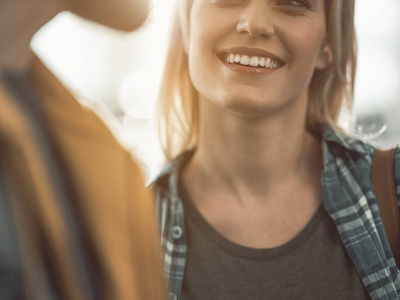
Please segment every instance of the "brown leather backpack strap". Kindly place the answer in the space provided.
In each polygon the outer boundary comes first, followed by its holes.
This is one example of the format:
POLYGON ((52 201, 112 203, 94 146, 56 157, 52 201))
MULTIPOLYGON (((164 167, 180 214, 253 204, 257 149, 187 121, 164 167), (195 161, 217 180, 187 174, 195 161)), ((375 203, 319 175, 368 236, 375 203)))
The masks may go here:
POLYGON ((372 180, 374 192, 377 198, 378 203, 383 223, 391 249, 393 253, 397 266, 400 266, 400 222, 394 178, 394 161, 395 149, 391 149, 389 150, 376 150, 373 158, 372 169, 372 180))

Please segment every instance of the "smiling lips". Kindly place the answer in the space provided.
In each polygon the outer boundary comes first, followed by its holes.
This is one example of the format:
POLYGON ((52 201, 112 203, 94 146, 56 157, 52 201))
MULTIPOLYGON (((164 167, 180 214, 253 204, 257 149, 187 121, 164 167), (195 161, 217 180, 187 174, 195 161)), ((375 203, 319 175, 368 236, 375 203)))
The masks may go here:
POLYGON ((271 69, 276 69, 280 67, 280 63, 278 61, 268 57, 252 56, 237 54, 231 53, 226 55, 226 59, 224 60, 228 63, 233 64, 238 64, 246 66, 255 67, 259 67, 271 69))

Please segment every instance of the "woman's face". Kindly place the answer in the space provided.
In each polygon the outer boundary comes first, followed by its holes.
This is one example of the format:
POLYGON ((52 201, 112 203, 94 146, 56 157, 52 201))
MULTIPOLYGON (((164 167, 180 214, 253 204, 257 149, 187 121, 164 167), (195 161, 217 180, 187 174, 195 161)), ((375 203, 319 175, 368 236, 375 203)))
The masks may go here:
POLYGON ((200 95, 221 107, 240 113, 261 115, 286 108, 302 99, 305 107, 307 103, 307 89, 315 69, 325 68, 331 59, 330 48, 326 42, 326 31, 324 7, 324 0, 194 0, 190 16, 190 26, 187 49, 188 53, 190 75, 193 83, 200 95))

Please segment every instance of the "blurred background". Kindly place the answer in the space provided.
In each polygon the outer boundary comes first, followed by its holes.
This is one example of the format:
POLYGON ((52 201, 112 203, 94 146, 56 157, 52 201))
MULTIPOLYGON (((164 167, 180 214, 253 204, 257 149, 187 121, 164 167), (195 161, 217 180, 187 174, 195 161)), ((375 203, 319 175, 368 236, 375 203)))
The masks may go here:
MULTIPOLYGON (((115 119, 118 129, 125 137, 129 146, 139 159, 148 179, 156 175, 163 161, 153 121, 153 115, 158 85, 162 72, 173 0, 153 0, 151 12, 145 26, 132 33, 120 33, 89 22, 69 13, 61 13, 37 33, 32 42, 32 48, 46 64, 64 83, 68 88, 80 98, 87 100, 109 113, 110 118, 115 119)), ((356 27, 358 36, 359 56, 354 109, 352 123, 357 135, 384 147, 388 147, 400 142, 400 0, 358 0, 356 8, 356 27)))

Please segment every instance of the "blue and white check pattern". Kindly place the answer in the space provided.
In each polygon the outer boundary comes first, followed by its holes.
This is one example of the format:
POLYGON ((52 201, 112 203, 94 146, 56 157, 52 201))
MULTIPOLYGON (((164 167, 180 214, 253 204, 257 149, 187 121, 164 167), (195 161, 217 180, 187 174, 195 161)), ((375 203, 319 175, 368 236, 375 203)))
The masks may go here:
MULTIPOLYGON (((400 299, 400 272, 395 263, 385 232, 375 196, 372 189, 371 172, 371 164, 374 151, 374 147, 357 139, 352 138, 339 133, 328 127, 324 127, 322 144, 324 161, 324 171, 321 178, 323 193, 323 205, 335 223, 342 240, 352 260, 365 287, 372 299, 400 299)), ((165 275, 168 280, 170 291, 170 299, 180 299, 186 259, 186 241, 183 205, 177 194, 178 172, 179 166, 188 154, 184 154, 167 164, 155 182, 154 186, 157 198, 156 202, 158 223, 159 221, 165 275)), ((394 171, 397 196, 400 204, 400 148, 397 148, 396 153, 394 171)))

